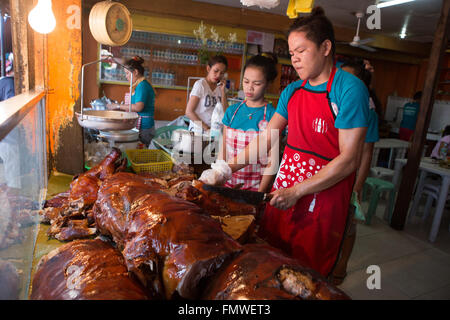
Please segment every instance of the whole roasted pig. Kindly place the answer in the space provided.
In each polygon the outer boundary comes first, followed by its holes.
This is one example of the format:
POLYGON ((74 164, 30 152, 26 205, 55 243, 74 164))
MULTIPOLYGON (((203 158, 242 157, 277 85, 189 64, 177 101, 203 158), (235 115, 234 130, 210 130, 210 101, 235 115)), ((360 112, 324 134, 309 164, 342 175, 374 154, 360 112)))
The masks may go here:
POLYGON ((237 257, 222 268, 210 282, 202 298, 210 300, 273 300, 277 299, 312 300, 333 300, 350 299, 346 294, 328 282, 323 277, 313 270, 304 267, 295 260, 287 256, 276 248, 266 244, 248 244, 243 246, 243 251, 237 257))
POLYGON ((98 230, 103 234, 111 236, 121 250, 129 271, 133 272, 152 293, 154 297, 171 299, 180 296, 187 299, 198 298, 205 280, 214 273, 227 259, 231 258, 241 250, 241 246, 229 236, 223 232, 219 222, 211 217, 195 204, 169 195, 161 191, 144 178, 136 175, 125 173, 118 173, 105 180, 100 188, 97 200, 94 206, 94 216, 98 230))
POLYGON ((46 201, 42 215, 43 217, 42 222, 51 224, 51 227, 47 233, 49 237, 55 238, 61 241, 69 241, 75 239, 81 239, 91 237, 96 234, 96 229, 92 225, 94 219, 89 219, 89 213, 97 198, 98 190, 103 180, 116 172, 124 171, 126 169, 127 159, 125 158, 121 159, 122 152, 116 148, 112 148, 111 152, 103 159, 101 163, 92 168, 88 171, 75 176, 71 183, 68 191, 61 193, 46 201))
POLYGON ((92 240, 77 240, 66 244, 52 251, 40 260, 33 280, 31 298, 33 300, 144 300, 149 299, 144 289, 139 282, 129 276, 122 254, 110 244, 99 239, 92 240))

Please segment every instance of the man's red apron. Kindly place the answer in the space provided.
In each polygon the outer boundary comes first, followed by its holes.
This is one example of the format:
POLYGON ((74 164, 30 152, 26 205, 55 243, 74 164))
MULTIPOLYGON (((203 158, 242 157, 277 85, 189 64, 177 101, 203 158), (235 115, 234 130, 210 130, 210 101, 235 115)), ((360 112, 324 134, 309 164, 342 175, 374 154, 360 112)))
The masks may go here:
MULTIPOLYGON (((264 112, 264 118, 258 124, 259 131, 252 131, 250 130, 246 131, 227 127, 225 140, 226 146, 226 159, 231 159, 237 155, 242 150, 267 127, 266 112, 267 114, 267 105, 265 105, 264 112)), ((250 164, 234 173, 233 174, 231 179, 226 182, 225 186, 233 188, 238 185, 242 185, 239 189, 246 190, 258 191, 262 176, 261 169, 262 171, 262 164, 268 164, 262 159, 253 164, 250 164)), ((238 106, 230 121, 230 126, 234 119, 236 114, 245 101, 238 106)), ((251 120, 252 115, 249 115, 249 120, 251 120)))
MULTIPOLYGON (((285 210, 276 209, 268 204, 261 222, 259 235, 273 245, 282 249, 305 265, 314 269, 326 277, 332 270, 337 259, 345 228, 347 215, 355 174, 353 174, 326 190, 301 198, 292 208, 285 210)), ((291 187, 311 177, 319 171, 340 153, 339 148, 338 130, 334 125, 336 115, 329 99, 329 94, 336 70, 334 67, 327 84, 327 91, 315 92, 304 88, 306 81, 303 81, 302 86, 293 94, 288 103, 288 140, 272 191, 279 189, 291 187)))

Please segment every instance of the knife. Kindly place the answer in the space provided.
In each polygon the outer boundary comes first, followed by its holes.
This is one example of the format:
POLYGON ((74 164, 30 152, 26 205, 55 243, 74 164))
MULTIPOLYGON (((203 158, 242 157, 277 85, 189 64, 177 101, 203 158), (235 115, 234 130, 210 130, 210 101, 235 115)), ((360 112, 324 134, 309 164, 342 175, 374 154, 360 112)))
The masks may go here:
POLYGON ((260 192, 244 190, 235 189, 224 187, 216 186, 205 184, 203 184, 202 188, 207 191, 210 191, 218 193, 228 198, 230 198, 237 202, 241 202, 250 204, 254 205, 258 205, 263 202, 269 202, 273 196, 273 194, 260 192))

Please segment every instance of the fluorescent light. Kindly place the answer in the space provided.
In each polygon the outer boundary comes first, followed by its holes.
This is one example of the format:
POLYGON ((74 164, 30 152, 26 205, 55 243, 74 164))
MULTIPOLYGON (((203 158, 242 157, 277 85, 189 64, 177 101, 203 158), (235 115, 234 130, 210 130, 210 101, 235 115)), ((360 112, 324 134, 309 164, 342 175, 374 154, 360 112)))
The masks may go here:
POLYGON ((392 1, 388 1, 382 2, 377 4, 377 8, 382 8, 397 5, 405 3, 415 1, 413 0, 390 0, 392 1))

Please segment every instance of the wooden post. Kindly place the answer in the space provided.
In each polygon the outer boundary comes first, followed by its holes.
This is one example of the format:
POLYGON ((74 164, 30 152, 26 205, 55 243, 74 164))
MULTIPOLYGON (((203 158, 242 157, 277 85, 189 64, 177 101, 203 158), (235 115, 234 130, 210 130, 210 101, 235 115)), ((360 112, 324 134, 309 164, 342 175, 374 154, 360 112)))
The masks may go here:
POLYGON ((437 85, 439 78, 439 71, 440 67, 448 41, 448 35, 450 23, 449 22, 450 0, 444 0, 441 12, 441 16, 436 31, 430 55, 427 73, 419 110, 418 118, 412 141, 412 145, 408 155, 408 159, 399 188, 399 192, 391 222, 391 227, 398 230, 403 230, 408 211, 417 175, 424 143, 430 122, 437 85))
POLYGON ((22 26, 28 26, 27 15, 30 6, 29 1, 20 0, 18 1, 10 1, 12 38, 14 57, 14 71, 15 93, 16 95, 30 90, 29 77, 29 58, 30 60, 28 49, 28 42, 30 35, 27 28, 22 26))

